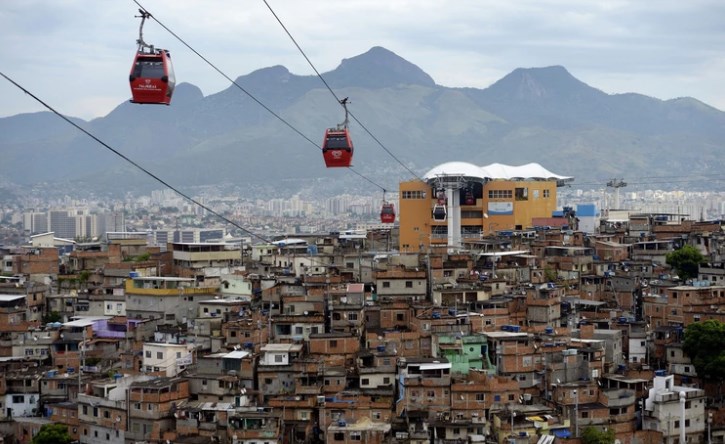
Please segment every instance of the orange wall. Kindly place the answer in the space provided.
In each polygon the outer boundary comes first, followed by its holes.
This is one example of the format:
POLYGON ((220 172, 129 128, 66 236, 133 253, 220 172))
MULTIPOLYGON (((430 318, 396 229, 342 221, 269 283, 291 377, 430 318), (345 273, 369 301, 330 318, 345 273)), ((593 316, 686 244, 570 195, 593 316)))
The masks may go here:
MULTIPOLYGON (((481 218, 466 218, 461 221, 462 226, 479 226, 485 236, 492 231, 523 229, 531 227, 533 217, 549 217, 556 208, 556 181, 522 181, 494 180, 484 183, 482 198, 477 198, 475 204, 462 206, 467 211, 481 211, 481 218), (526 198, 517 197, 517 188, 526 190, 526 198), (511 208, 511 214, 494 214, 496 210, 506 209, 511 208)), ((446 226, 447 222, 433 221, 432 210, 436 202, 435 194, 430 185, 420 180, 400 182, 399 220, 400 224, 400 250, 410 252, 427 251, 429 244, 445 244, 446 238, 431 238, 431 226, 446 226)))

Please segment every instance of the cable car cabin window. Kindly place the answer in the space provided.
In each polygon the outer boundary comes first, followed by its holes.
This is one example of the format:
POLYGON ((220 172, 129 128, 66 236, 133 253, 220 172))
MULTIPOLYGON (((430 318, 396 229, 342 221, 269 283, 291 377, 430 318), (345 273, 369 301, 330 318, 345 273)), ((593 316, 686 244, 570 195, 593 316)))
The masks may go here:
POLYGON ((139 58, 136 62, 134 70, 133 77, 138 78, 157 78, 159 79, 165 76, 163 62, 161 58, 139 58))
POLYGON ((325 149, 343 149, 350 150, 350 147, 348 143, 348 139, 345 134, 337 135, 338 134, 333 134, 327 136, 325 144, 325 149))

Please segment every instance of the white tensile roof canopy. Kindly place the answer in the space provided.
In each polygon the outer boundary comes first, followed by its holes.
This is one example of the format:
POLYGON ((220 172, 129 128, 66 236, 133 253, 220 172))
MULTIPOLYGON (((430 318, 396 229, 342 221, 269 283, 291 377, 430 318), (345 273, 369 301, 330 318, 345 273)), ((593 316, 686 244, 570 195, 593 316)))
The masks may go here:
POLYGON ((562 176, 552 173, 537 163, 531 163, 519 166, 514 166, 497 163, 484 166, 479 166, 466 162, 461 162, 457 161, 444 163, 437 166, 428 171, 422 178, 427 181, 434 180, 443 176, 459 176, 472 178, 485 179, 528 180, 556 180, 559 182, 572 181, 573 177, 562 176))

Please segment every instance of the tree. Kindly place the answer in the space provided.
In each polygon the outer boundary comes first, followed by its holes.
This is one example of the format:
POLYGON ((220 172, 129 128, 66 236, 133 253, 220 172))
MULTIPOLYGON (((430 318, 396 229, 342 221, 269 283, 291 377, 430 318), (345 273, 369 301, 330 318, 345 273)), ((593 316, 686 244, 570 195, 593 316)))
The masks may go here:
POLYGON ((689 325, 686 329, 683 344, 683 351, 690 357, 699 378, 722 384, 725 379, 725 323, 713 319, 700 322, 696 322, 689 325))
POLYGON ((581 440, 583 444, 613 444, 615 441, 615 434, 614 429, 610 428, 605 431, 591 426, 589 426, 582 432, 581 440))
POLYGON ((51 311, 51 312, 45 315, 43 315, 42 320, 43 323, 46 324, 54 322, 59 322, 63 320, 62 315, 57 311, 51 311))
POLYGON ((700 253, 698 249, 690 245, 686 245, 679 249, 667 254, 666 259, 666 263, 676 270, 680 279, 685 280, 695 278, 697 277, 698 273, 699 264, 704 261, 704 256, 700 253))
POLYGON ((31 442, 33 444, 68 444, 72 442, 72 438, 68 433, 68 426, 61 424, 47 424, 42 426, 37 434, 33 438, 31 442))

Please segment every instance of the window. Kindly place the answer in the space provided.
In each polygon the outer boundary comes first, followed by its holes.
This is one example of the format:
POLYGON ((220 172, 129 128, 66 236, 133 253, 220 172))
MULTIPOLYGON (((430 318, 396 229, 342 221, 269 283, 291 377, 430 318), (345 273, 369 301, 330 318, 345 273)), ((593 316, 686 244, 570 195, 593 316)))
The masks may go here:
POLYGON ((405 317, 403 313, 397 313, 396 316, 396 320, 399 321, 404 321, 405 319, 405 317))
POLYGON ((21 404, 25 402, 25 399, 23 395, 13 395, 12 398, 12 403, 17 404, 21 404))
POLYGON ((413 288, 413 282, 411 281, 406 281, 405 283, 405 287, 408 288, 413 288))
POLYGON ((546 189, 544 190, 543 191, 543 197, 546 198, 550 197, 550 190, 546 189))
POLYGON ((345 440, 344 435, 344 433, 340 432, 335 432, 333 436, 333 439, 336 441, 343 441, 345 440))
POLYGON ((163 359, 163 352, 157 352, 156 354, 156 358, 159 359, 163 359))
POLYGON ((390 381, 390 377, 384 377, 383 380, 383 384, 390 384, 391 380, 390 381))
POLYGON ((177 359, 181 358, 181 352, 176 352, 176 357, 177 359))
POLYGON ((488 194, 489 199, 511 199, 513 194, 511 190, 490 190, 489 189, 488 194))
POLYGON ((353 321, 354 321, 358 320, 358 316, 357 313, 348 313, 348 320, 353 321))
POLYGON ((361 441, 361 432, 354 431, 350 433, 350 439, 354 441, 361 441))
POLYGON ((339 345, 338 344, 337 340, 330 340, 329 343, 330 348, 335 348, 339 345))
POLYGON ((370 383, 369 378, 365 378, 361 379, 361 385, 369 385, 370 383))
POLYGON ((108 410, 104 410, 103 413, 103 417, 106 418, 110 418, 110 412, 108 410))
POLYGON ((147 350, 146 352, 145 350, 145 357, 147 358, 151 358, 151 351, 147 350))
POLYGON ((275 363, 282 363, 283 361, 283 355, 276 355, 274 356, 275 360, 275 363))
POLYGON ((477 393, 476 396, 476 401, 485 401, 485 394, 483 393, 477 393))
POLYGON ((508 400, 510 401, 514 401, 515 396, 513 394, 509 394, 508 396, 508 400))
POLYGON ((390 282, 388 281, 383 281, 382 286, 384 288, 390 288, 390 282))
POLYGON ((402 200, 403 199, 425 199, 426 197, 426 192, 422 191, 403 191, 401 195, 402 200))
POLYGON ((515 191, 515 199, 518 201, 523 201, 528 200, 528 188, 516 188, 515 191))

